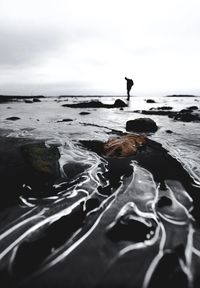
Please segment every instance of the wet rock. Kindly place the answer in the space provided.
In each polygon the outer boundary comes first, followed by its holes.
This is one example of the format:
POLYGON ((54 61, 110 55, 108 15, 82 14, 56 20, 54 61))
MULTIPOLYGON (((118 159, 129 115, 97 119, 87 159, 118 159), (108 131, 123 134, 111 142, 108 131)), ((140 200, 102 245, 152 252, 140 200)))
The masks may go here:
POLYGON ((58 120, 57 123, 62 122, 69 122, 73 121, 73 119, 67 118, 66 119, 58 120))
POLYGON ((88 115, 92 113, 88 112, 83 112, 85 111, 78 113, 81 115, 88 115))
POLYGON ((162 107, 158 107, 155 109, 160 110, 170 110, 174 109, 170 106, 160 106, 162 107))
POLYGON ((156 132, 158 128, 154 120, 153 120, 149 118, 138 118, 136 119, 127 121, 126 124, 126 129, 127 131, 144 132, 156 132))
POLYGON ((185 109, 184 109, 180 111, 174 116, 174 120, 177 120, 185 122, 199 122, 200 120, 200 112, 193 112, 193 110, 185 109))
POLYGON ((25 99, 24 101, 25 103, 29 103, 29 104, 33 103, 33 100, 31 100, 25 99))
POLYGON ((21 149, 24 157, 30 167, 35 173, 45 177, 53 179, 57 179, 60 176, 59 163, 58 161, 60 157, 60 154, 58 148, 54 146, 50 146, 50 147, 45 146, 45 143, 31 143, 29 144, 23 145, 21 149))
POLYGON ((121 99, 117 99, 116 101, 115 99, 114 106, 115 107, 127 107, 127 104, 123 101, 121 99))
POLYGON ((151 219, 152 220, 147 220, 148 224, 149 225, 147 225, 135 218, 130 214, 129 215, 125 215, 121 216, 107 232, 107 237, 111 239, 111 240, 115 242, 118 241, 125 241, 142 242, 153 237, 156 227, 156 223, 151 219))
POLYGON ((15 121, 21 119, 18 117, 12 116, 14 117, 9 117, 5 119, 8 120, 15 121))
POLYGON ((103 153, 104 149, 104 143, 98 140, 79 140, 80 144, 84 147, 90 150, 95 152, 100 155, 103 153))
POLYGON ((38 98, 33 98, 33 102, 40 102, 42 101, 38 98))
POLYGON ((172 204, 172 200, 169 198, 165 196, 162 196, 157 203, 157 207, 160 208, 162 208, 166 206, 171 206, 172 204))
POLYGON ((99 101, 94 101, 78 103, 70 104, 65 104, 61 105, 64 107, 77 108, 114 108, 125 107, 128 105, 126 104, 122 101, 123 100, 117 99, 114 104, 105 104, 99 101))
POLYGON ((196 97, 197 97, 199 96, 191 95, 184 95, 186 94, 182 95, 178 94, 179 95, 176 94, 172 94, 174 95, 168 95, 165 97, 175 97, 186 98, 184 97, 188 98, 186 97, 193 97, 191 98, 196 97))
POLYGON ((109 139, 104 145, 104 155, 108 157, 123 157, 130 156, 136 154, 139 149, 140 148, 146 144, 146 137, 141 135, 140 135, 131 134, 120 137, 117 137, 109 139))
POLYGON ((146 103, 156 103, 156 101, 152 99, 148 99, 147 98, 146 103))
POLYGON ((186 108, 189 110, 198 110, 198 107, 196 106, 190 106, 186 108))
POLYGON ((147 115, 160 115, 167 116, 173 118, 176 114, 178 112, 167 110, 158 110, 152 107, 153 108, 148 109, 150 110, 145 110, 133 111, 136 112, 147 115))

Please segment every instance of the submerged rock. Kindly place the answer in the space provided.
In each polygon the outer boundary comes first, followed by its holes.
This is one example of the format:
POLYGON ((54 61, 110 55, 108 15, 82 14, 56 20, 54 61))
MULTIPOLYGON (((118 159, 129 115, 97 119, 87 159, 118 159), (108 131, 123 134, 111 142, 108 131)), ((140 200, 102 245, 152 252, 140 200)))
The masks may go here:
POLYGON ((105 156, 110 157, 124 157, 136 154, 139 148, 146 144, 146 137, 141 135, 129 134, 131 135, 126 135, 121 137, 117 137, 109 139, 104 145, 104 152, 105 156))
POLYGON ((144 132, 156 132, 158 128, 154 120, 153 120, 149 118, 138 118, 136 119, 127 121, 126 124, 126 129, 127 131, 144 132))

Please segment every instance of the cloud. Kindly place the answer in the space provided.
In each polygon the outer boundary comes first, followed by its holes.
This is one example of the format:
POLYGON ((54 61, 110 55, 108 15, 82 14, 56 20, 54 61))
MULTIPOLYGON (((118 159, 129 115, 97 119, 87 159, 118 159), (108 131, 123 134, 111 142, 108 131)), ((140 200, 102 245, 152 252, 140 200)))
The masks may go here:
POLYGON ((1 87, 6 93, 12 86, 12 91, 22 89, 24 93, 41 89, 41 93, 50 93, 67 94, 82 93, 86 94, 105 93, 124 93, 124 76, 133 77, 135 81, 134 91, 139 94, 174 89, 185 89, 186 93, 190 90, 199 88, 198 71, 200 64, 199 52, 200 48, 199 32, 200 22, 199 14, 200 4, 199 0, 193 0, 189 1, 175 0, 162 1, 158 0, 100 0, 28 0, 0 0, 0 79, 1 87))
POLYGON ((15 28, 11 27, 4 28, 0 26, 0 66, 8 66, 12 68, 16 66, 27 66, 37 64, 45 58, 50 57, 50 53, 57 51, 62 45, 63 40, 62 35, 53 31, 53 32, 49 29, 28 29, 20 27, 15 28))

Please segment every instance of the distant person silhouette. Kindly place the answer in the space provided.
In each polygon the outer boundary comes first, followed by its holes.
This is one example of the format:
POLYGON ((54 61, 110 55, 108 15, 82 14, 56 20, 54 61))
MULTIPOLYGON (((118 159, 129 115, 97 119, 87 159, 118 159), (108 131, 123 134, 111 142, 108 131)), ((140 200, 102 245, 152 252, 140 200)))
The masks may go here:
POLYGON ((126 76, 125 79, 127 82, 127 99, 129 102, 130 98, 130 91, 132 87, 134 84, 133 80, 132 79, 128 79, 126 76))

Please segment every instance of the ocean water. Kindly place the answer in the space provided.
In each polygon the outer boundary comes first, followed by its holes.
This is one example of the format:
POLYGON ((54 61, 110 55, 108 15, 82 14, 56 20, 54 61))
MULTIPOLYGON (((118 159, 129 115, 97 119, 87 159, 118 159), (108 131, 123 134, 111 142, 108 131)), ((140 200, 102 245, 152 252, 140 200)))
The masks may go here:
MULTIPOLYGON (((188 186, 191 191, 200 192, 200 146, 199 123, 186 123, 174 120, 166 116, 144 115, 133 111, 138 110, 147 110, 151 107, 172 106, 174 112, 193 105, 200 107, 199 98, 161 97, 152 98, 157 102, 149 105, 144 97, 132 97, 128 106, 122 110, 118 108, 107 109, 103 108, 95 109, 68 108, 61 105, 68 103, 76 103, 89 100, 99 100, 105 103, 113 103, 118 97, 78 97, 60 98, 50 97, 30 104, 23 101, 0 104, 1 135, 6 138, 27 139, 45 139, 46 147, 57 146, 60 153, 59 164, 63 182, 54 183, 54 195, 45 197, 21 196, 17 205, 0 213, 1 222, 0 245, 0 282, 5 281, 8 287, 66 287, 66 283, 71 287, 118 287, 139 287, 146 288, 165 287, 165 282, 183 287, 198 287, 198 273, 200 265, 199 259, 200 255, 199 228, 194 225, 195 221, 191 213, 194 203, 181 181, 167 178, 164 191, 149 171, 134 161, 119 160, 109 163, 96 152, 81 148, 78 144, 80 140, 95 140, 106 141, 118 131, 126 132, 126 121, 141 117, 148 117, 155 120, 159 128, 157 132, 148 134, 149 138, 162 144, 171 156, 181 163, 183 169, 181 176, 186 170, 193 180, 193 186, 188 186), (70 176, 65 168, 68 163, 75 163, 84 169, 75 177, 70 176), (166 206, 156 204, 162 199, 170 199, 166 206), (173 283, 171 283, 167 268, 173 276, 173 283), (20 117, 15 121, 7 120, 10 117, 20 117), (112 182, 113 174, 117 180, 117 184, 112 182), (91 114, 80 115, 83 111, 91 114), (73 121, 62 122, 65 118, 73 121), (174 133, 167 133, 169 129, 174 133)), ((25 182, 23 189, 32 190, 25 182)))
MULTIPOLYGON (((135 110, 148 110, 152 107, 155 108, 163 106, 169 106, 173 107, 172 111, 177 111, 194 105, 200 108, 200 99, 197 97, 158 97, 151 98, 157 103, 146 103, 147 97, 131 97, 128 107, 121 111, 117 108, 113 109, 84 109, 84 111, 92 113, 88 115, 78 115, 83 109, 78 108, 72 108, 62 107, 62 104, 71 103, 77 103, 83 101, 99 100, 107 104, 111 104, 120 97, 81 97, 58 98, 52 97, 42 99, 42 102, 30 104, 22 102, 24 101, 1 104, 0 109, 0 117, 1 127, 5 129, 9 129, 13 130, 10 135, 15 136, 37 137, 50 137, 62 140, 66 137, 73 140, 86 139, 103 140, 107 141, 108 137, 105 133, 105 127, 122 131, 125 131, 126 121, 141 117, 149 117, 155 121, 159 127, 158 132, 148 136, 161 143, 169 152, 175 158, 182 163, 182 164, 198 185, 200 182, 200 152, 199 154, 200 142, 199 123, 186 123, 172 120, 166 116, 144 115, 138 113, 134 113, 135 110), (20 120, 14 122, 5 119, 14 116, 20 117, 20 120), (71 118, 74 122, 56 122, 66 118, 71 118), (102 126, 103 127, 87 126, 82 123, 102 126), (167 129, 173 130, 173 134, 166 134, 167 129)), ((124 97, 120 99, 126 101, 124 97)))

